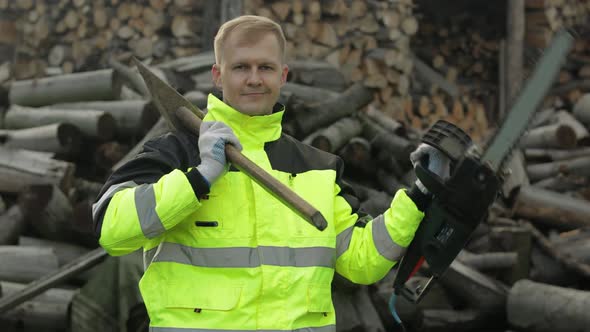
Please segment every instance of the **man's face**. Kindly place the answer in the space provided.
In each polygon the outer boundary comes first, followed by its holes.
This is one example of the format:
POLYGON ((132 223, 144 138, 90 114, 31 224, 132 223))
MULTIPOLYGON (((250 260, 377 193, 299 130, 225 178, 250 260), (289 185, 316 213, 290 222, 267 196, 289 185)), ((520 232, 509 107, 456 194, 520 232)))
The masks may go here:
POLYGON ((240 112, 249 115, 256 115, 271 114, 274 105, 278 100, 280 89, 285 83, 288 71, 288 66, 282 63, 279 43, 275 35, 271 33, 264 33, 252 38, 241 38, 241 34, 234 32, 227 39, 223 47, 221 63, 213 65, 212 74, 214 82, 218 88, 222 90, 224 102, 240 112))

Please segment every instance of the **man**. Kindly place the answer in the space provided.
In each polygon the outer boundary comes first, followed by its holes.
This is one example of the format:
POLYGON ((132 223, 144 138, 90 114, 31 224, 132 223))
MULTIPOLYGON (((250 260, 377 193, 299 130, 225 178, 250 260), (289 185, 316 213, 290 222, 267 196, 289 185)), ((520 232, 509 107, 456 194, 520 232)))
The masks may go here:
POLYGON ((111 175, 92 210, 101 244, 111 255, 123 255, 143 247, 146 270, 139 285, 150 317, 150 330, 155 331, 257 330, 282 330, 335 331, 335 317, 331 297, 331 284, 335 271, 355 283, 370 284, 382 278, 402 256, 422 218, 429 197, 416 188, 398 191, 387 212, 373 219, 358 211, 358 202, 342 179, 343 163, 338 157, 305 145, 281 132, 281 121, 285 108, 276 102, 289 70, 285 62, 285 38, 279 25, 264 17, 242 16, 223 24, 214 40, 216 62, 212 69, 213 81, 223 94, 223 102, 210 94, 207 112, 199 137, 177 131, 146 143, 142 153, 111 175), (321 232, 303 220, 242 173, 227 166, 223 150, 226 143, 234 144, 250 159, 296 192, 320 211, 328 222, 328 227, 321 232))

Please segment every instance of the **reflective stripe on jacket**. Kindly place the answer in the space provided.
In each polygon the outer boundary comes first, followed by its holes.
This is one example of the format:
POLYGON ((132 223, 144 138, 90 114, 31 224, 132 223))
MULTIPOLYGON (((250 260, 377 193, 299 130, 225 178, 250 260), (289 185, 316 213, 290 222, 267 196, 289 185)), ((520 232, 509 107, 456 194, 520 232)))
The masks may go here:
POLYGON ((403 254, 423 216, 403 190, 398 192, 386 212, 372 220, 358 211, 358 202, 351 190, 341 179, 343 164, 340 158, 303 144, 287 135, 281 133, 282 107, 270 115, 252 117, 239 113, 213 96, 209 96, 207 121, 222 121, 231 127, 243 146, 242 153, 297 193, 321 212, 328 222, 328 227, 321 232, 303 220, 242 173, 231 169, 208 189, 201 178, 193 176, 199 163, 197 137, 181 133, 169 134, 147 143, 142 153, 111 176, 93 208, 93 214, 101 244, 111 255, 122 255, 143 247, 147 270, 139 284, 150 318, 152 331, 263 330, 296 330, 310 328, 319 332, 335 331, 335 317, 331 297, 331 283, 335 271, 354 282, 364 284, 373 283, 384 277, 403 254))

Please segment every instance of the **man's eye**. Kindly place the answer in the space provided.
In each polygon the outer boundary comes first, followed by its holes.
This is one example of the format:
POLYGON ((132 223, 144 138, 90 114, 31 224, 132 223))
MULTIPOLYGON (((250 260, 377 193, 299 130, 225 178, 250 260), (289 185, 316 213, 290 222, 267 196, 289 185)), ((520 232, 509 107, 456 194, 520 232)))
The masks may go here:
POLYGON ((269 66, 261 66, 260 69, 265 70, 273 70, 273 67, 269 66))
POLYGON ((238 70, 242 70, 246 68, 246 66, 242 65, 238 65, 234 66, 234 69, 238 70))

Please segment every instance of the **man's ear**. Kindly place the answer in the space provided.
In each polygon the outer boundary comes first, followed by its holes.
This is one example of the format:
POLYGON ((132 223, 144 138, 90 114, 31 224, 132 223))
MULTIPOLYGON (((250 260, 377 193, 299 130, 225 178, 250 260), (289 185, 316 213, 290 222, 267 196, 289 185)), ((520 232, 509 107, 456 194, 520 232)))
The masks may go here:
POLYGON ((211 71, 213 82, 218 89, 220 90, 222 89, 221 74, 220 68, 218 64, 213 64, 211 71))
POLYGON ((289 70, 289 68, 287 64, 284 64, 282 69, 281 78, 281 86, 282 86, 286 83, 289 70))

